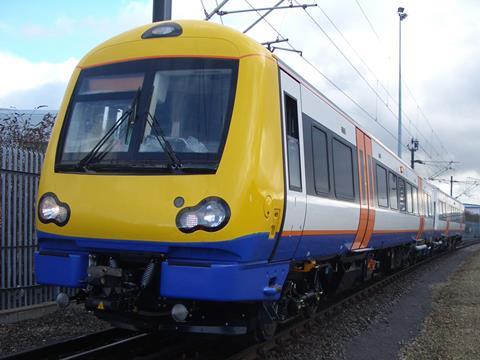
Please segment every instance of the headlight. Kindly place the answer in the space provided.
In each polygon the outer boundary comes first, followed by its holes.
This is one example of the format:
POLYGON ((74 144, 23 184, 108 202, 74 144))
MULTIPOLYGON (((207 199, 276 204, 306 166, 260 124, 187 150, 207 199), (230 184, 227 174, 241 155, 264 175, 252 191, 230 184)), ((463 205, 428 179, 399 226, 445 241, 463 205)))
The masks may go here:
POLYGON ((203 200, 197 205, 195 207, 185 208, 178 213, 176 220, 177 227, 183 232, 189 233, 200 229, 207 231, 216 231, 221 229, 228 223, 230 216, 230 210, 227 204, 223 199, 216 197, 210 197, 203 200))
POLYGON ((146 31, 142 34, 142 39, 156 38, 165 37, 175 37, 181 35, 183 31, 182 27, 178 23, 172 22, 162 23, 151 28, 146 31))
POLYGON ((70 215, 70 209, 68 205, 59 201, 55 194, 51 193, 45 193, 41 198, 39 202, 38 211, 38 216, 41 222, 46 223, 52 222, 60 226, 64 226, 68 222, 70 215))

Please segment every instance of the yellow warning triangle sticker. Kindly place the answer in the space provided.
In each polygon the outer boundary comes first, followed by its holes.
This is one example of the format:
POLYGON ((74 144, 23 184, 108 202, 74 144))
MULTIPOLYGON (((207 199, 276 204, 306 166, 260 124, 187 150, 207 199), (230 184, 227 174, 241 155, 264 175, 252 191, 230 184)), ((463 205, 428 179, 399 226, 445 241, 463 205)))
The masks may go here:
POLYGON ((100 302, 97 307, 98 310, 104 310, 105 308, 103 302, 100 302))

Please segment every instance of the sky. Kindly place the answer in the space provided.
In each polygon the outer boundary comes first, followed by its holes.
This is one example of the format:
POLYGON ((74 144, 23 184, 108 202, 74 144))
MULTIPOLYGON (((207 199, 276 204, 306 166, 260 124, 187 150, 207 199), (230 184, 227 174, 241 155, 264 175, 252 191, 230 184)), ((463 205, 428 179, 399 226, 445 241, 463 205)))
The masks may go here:
MULTIPOLYGON (((302 51, 303 58, 296 53, 279 50, 274 52, 395 152, 397 145, 399 20, 396 9, 401 5, 409 16, 402 22, 403 123, 402 138, 403 158, 408 161, 410 155, 406 147, 412 136, 418 138, 421 146, 415 157, 426 162, 415 166, 422 176, 436 176, 435 184, 448 192, 450 175, 459 182, 454 184, 453 193, 465 202, 480 203, 480 187, 469 184, 480 177, 480 120, 480 64, 480 1, 476 0, 330 0, 298 0, 302 4, 318 4, 306 9, 275 10, 267 18, 273 28, 290 41, 277 46, 290 47, 302 51), (447 170, 449 160, 454 162, 447 170)), ((34 0, 12 1, 0 0, 0 108, 32 108, 39 105, 48 105, 48 109, 58 110, 68 80, 76 64, 91 49, 114 35, 151 21, 152 0, 90 0, 76 1, 34 0)), ((201 0, 173 0, 173 19, 204 19, 204 12, 201 0)), ((255 12, 215 16, 210 20, 242 31, 258 17, 255 12)), ((239 10, 273 5, 279 0, 230 0, 222 10, 239 10)), ((278 35, 268 24, 261 22, 247 33, 259 42, 275 40, 278 35)), ((217 0, 202 0, 207 11, 214 10, 217 0)))

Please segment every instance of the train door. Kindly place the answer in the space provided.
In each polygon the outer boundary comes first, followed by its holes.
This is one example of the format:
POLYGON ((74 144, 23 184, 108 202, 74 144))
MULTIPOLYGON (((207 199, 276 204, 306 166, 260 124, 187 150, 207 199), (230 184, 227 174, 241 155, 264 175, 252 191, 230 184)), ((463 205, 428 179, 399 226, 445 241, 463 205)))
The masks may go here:
POLYGON ((357 127, 356 132, 358 170, 360 209, 360 215, 358 227, 354 242, 352 246, 352 250, 357 251, 367 248, 370 240, 373 233, 375 220, 375 194, 374 171, 372 157, 372 143, 371 138, 359 129, 357 127))
POLYGON ((303 131, 301 117, 302 112, 301 105, 300 84, 286 73, 281 70, 280 73, 283 134, 285 169, 286 206, 283 230, 280 237, 278 237, 274 252, 272 255, 272 260, 281 260, 290 259, 293 255, 298 244, 301 239, 304 225, 306 208, 306 194, 303 145, 303 131))
POLYGON ((419 223, 419 227, 416 238, 417 240, 421 239, 425 239, 425 197, 423 189, 423 181, 421 177, 418 177, 418 193, 417 197, 418 207, 419 223))

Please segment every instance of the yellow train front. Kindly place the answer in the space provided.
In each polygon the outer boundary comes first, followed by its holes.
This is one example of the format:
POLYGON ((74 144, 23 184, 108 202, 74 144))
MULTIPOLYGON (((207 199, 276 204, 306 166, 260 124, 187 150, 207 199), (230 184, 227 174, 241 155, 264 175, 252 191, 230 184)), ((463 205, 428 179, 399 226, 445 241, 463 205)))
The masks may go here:
POLYGON ((43 168, 39 190, 37 229, 39 249, 34 258, 38 283, 57 285, 82 289, 76 297, 84 299, 88 308, 115 324, 138 328, 177 329, 194 332, 229 333, 245 333, 254 326, 261 304, 279 299, 281 287, 289 270, 289 261, 270 263, 283 217, 284 195, 284 178, 278 66, 274 57, 260 45, 238 32, 215 24, 196 21, 180 21, 150 24, 122 34, 100 45, 83 58, 72 75, 50 141, 43 168))

